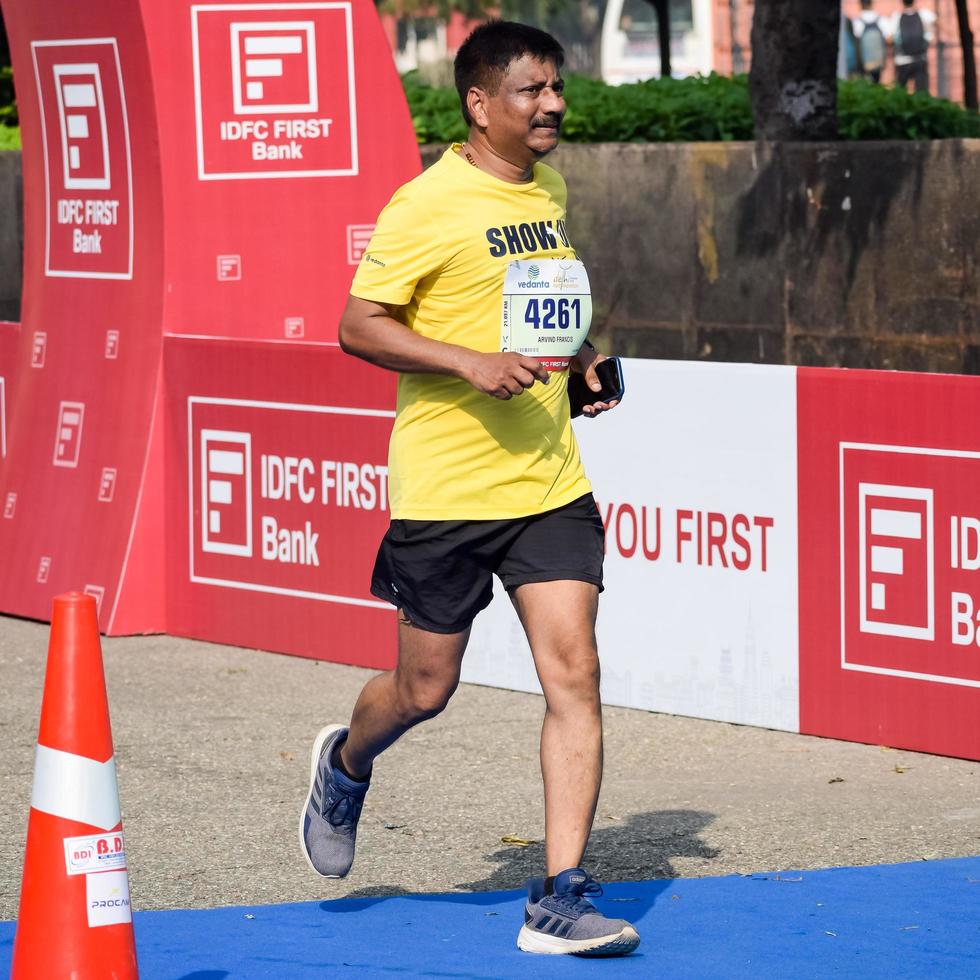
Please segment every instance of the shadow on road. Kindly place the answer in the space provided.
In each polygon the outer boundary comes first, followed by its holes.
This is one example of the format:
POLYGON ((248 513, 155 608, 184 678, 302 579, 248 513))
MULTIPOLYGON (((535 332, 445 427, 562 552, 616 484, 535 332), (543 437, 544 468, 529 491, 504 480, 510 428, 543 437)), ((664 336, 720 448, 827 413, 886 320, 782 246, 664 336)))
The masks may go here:
MULTIPOLYGON (((715 858, 719 852, 704 843, 698 835, 715 818, 714 814, 701 811, 670 810, 637 814, 620 823, 594 829, 584 861, 585 867, 601 881, 642 881, 677 877, 671 861, 681 857, 715 858)), ((330 912, 357 911, 386 898, 418 895, 432 901, 464 902, 468 904, 497 904, 500 900, 495 892, 523 888, 527 879, 542 874, 545 862, 543 842, 537 841, 525 847, 507 846, 489 856, 497 866, 486 878, 455 885, 462 892, 437 895, 407 892, 402 888, 380 885, 353 891, 342 899, 322 902, 320 908, 330 912)), ((643 898, 612 898, 613 902, 636 902, 641 904, 620 908, 604 904, 607 914, 639 920, 652 906, 661 889, 645 890, 643 898)))

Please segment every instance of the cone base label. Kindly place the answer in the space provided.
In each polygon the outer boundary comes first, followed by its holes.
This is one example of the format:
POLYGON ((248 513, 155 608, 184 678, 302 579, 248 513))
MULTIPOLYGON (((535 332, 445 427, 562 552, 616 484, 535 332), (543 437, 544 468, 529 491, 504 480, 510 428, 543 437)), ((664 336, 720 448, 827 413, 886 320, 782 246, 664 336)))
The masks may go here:
POLYGON ((88 922, 89 928, 116 924, 124 924, 132 922, 132 916, 127 871, 119 870, 86 874, 86 895, 88 922))
POLYGON ((126 870, 124 838, 121 832, 106 834, 64 838, 66 869, 69 876, 114 870, 126 870))

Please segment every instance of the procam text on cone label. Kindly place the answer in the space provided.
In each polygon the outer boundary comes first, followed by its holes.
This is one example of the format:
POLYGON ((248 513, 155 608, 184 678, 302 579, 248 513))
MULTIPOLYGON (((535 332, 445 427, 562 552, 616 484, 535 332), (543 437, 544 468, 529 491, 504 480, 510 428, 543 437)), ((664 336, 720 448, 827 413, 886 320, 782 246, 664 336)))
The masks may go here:
POLYGON ((131 923, 132 917, 127 872, 123 870, 94 873, 86 875, 86 891, 88 924, 90 928, 119 924, 131 923))

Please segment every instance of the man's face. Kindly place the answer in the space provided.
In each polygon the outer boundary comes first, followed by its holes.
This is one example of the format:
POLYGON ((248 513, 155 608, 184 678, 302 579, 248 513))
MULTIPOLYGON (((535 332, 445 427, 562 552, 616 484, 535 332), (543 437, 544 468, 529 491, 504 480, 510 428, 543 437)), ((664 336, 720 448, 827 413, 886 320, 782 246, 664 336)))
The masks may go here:
POLYGON ((492 146, 508 159, 527 155, 529 151, 536 158, 543 157, 558 145, 561 124, 566 108, 563 96, 564 83, 556 66, 551 61, 541 61, 529 54, 510 64, 495 95, 485 97, 486 119, 486 135, 492 146))

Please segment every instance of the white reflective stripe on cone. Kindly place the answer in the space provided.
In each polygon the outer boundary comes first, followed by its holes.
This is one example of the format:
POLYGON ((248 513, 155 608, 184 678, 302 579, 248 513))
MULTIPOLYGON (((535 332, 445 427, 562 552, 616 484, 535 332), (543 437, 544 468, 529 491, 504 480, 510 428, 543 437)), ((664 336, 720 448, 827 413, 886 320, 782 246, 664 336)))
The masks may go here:
POLYGON ((38 744, 36 757, 31 805, 35 809, 57 816, 93 826, 105 830, 110 830, 120 822, 120 814, 114 757, 102 763, 85 757, 54 749, 38 744))

